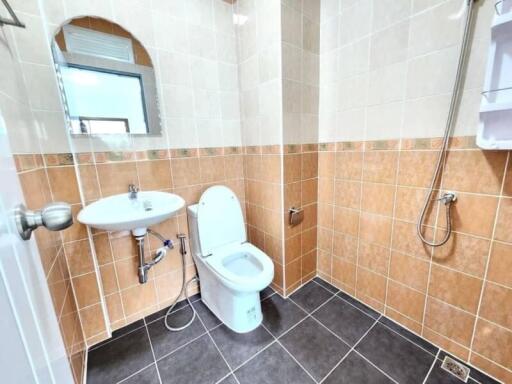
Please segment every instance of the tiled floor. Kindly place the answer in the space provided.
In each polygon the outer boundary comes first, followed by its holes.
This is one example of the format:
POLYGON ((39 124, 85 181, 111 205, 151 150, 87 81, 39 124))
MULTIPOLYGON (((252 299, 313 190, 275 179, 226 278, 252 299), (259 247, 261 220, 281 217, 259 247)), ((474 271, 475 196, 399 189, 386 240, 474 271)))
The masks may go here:
MULTIPOLYGON (((180 332, 168 332, 163 323, 163 310, 114 333, 114 337, 89 351, 88 372, 88 383, 193 384, 214 383, 229 384, 305 384, 314 383, 337 384, 400 383, 457 384, 463 382, 441 369, 441 360, 446 353, 321 280, 315 279, 303 287, 288 299, 284 299, 269 289, 262 292, 263 325, 248 334, 236 334, 220 323, 196 295, 193 305, 199 315, 189 328, 180 332)), ((178 325, 185 323, 191 314, 190 309, 183 304, 172 314, 171 323, 178 325)), ((473 368, 468 383, 497 383, 473 368)))

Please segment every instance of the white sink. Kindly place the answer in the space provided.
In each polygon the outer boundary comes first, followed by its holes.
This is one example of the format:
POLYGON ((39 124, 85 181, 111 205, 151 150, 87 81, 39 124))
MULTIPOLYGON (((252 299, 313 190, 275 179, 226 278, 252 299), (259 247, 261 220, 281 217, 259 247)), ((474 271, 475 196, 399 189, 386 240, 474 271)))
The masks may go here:
POLYGON ((116 195, 101 199, 87 206, 81 210, 78 216, 78 221, 91 227, 109 231, 116 231, 131 230, 134 236, 141 236, 145 234, 148 227, 159 223, 169 218, 179 211, 185 204, 184 199, 177 195, 164 192, 149 191, 147 192, 138 192, 136 199, 129 199, 130 193, 116 195))

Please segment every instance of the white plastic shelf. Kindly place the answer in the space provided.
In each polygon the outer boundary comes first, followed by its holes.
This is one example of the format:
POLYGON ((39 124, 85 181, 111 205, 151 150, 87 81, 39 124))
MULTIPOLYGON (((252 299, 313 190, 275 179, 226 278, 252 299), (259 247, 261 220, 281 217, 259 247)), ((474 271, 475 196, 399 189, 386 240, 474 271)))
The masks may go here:
POLYGON ((492 26, 492 41, 488 59, 486 76, 480 109, 480 126, 477 136, 477 145, 485 149, 512 149, 512 0, 505 0, 497 4, 496 11, 492 26))

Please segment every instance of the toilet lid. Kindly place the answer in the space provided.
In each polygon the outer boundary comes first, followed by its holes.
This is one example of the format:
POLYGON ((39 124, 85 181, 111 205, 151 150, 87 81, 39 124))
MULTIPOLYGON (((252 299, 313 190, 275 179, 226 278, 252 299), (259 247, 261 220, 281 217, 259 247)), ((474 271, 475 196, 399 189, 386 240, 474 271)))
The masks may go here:
POLYGON ((213 249, 232 243, 237 242, 241 243, 247 240, 244 220, 240 204, 238 199, 232 190, 224 186, 214 186, 207 189, 202 195, 199 201, 197 215, 199 238, 202 256, 205 256, 213 253, 213 249))

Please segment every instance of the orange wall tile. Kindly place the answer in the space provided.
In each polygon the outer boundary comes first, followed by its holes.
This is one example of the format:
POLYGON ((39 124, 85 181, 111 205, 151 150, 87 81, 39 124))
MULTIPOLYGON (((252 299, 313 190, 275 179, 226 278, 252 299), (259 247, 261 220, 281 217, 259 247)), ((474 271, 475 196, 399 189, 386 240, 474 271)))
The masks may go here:
MULTIPOLYGON (((510 154, 505 151, 483 151, 475 148, 471 138, 455 138, 452 142, 442 178, 437 183, 434 197, 439 196, 439 191, 454 190, 459 196, 452 210, 453 233, 447 244, 435 250, 422 244, 416 233, 416 223, 431 179, 438 153, 433 145, 420 150, 426 146, 413 140, 360 143, 330 143, 322 145, 318 157, 319 190, 318 201, 317 271, 319 275, 410 329, 458 356, 501 378, 509 378, 512 373, 512 360, 508 343, 512 329, 510 314, 512 307, 512 198, 510 154), (498 336, 503 342, 493 342, 498 336)), ((445 208, 433 203, 426 216, 423 232, 427 238, 439 240, 446 232, 445 208)))

